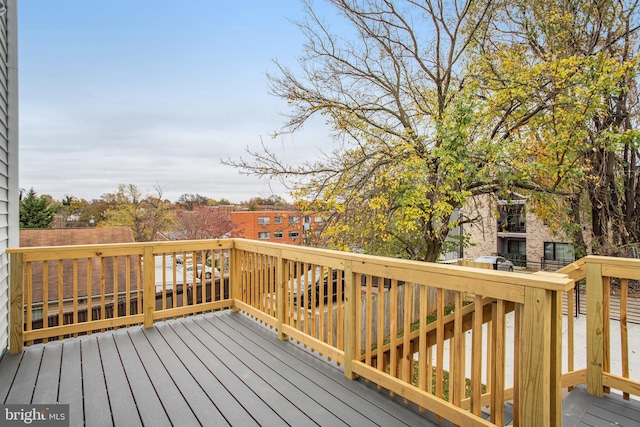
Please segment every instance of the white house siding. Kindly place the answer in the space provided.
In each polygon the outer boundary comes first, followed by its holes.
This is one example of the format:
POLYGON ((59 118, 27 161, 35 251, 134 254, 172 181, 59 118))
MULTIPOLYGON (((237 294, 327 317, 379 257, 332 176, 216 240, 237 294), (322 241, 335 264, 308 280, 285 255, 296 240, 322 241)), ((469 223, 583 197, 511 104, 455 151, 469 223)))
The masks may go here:
POLYGON ((0 69, 0 353, 8 348, 9 283, 9 259, 4 249, 19 246, 18 166, 18 97, 17 64, 17 0, 0 0, 1 5, 6 7, 6 12, 0 16, 0 69))

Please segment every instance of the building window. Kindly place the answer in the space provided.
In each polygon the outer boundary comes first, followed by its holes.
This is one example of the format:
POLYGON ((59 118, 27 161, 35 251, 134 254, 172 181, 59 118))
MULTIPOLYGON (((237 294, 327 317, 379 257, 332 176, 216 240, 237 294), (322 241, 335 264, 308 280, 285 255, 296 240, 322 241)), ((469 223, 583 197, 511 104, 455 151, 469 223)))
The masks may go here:
POLYGON ((258 235, 258 239, 263 240, 269 240, 270 238, 270 233, 268 232, 259 232, 258 235))
POLYGON ((282 239, 283 237, 283 232, 274 232, 274 238, 277 239, 282 239))
POLYGON ((298 224, 300 220, 300 217, 296 216, 293 216, 289 217, 289 223, 292 224, 298 224))
POLYGON ((526 255, 526 241, 522 240, 508 240, 507 243, 507 253, 510 254, 522 255, 526 255))
POLYGON ((299 236, 299 232, 297 231, 290 231, 289 234, 289 238, 294 239, 298 238, 299 236))
POLYGON ((544 259, 547 260, 556 261, 573 262, 575 259, 575 249, 572 244, 566 243, 548 242, 544 242, 544 259))
POLYGON ((270 224, 270 217, 266 216, 261 216, 259 217, 258 218, 258 224, 265 225, 270 224))
POLYGON ((316 216, 314 219, 315 222, 318 223, 322 223, 324 219, 320 216, 316 216))
POLYGON ((283 217, 281 216, 275 216, 274 219, 274 224, 282 224, 283 222, 283 217))
POLYGON ((526 212, 524 204, 507 205, 500 205, 500 216, 498 219, 498 232, 515 233, 526 233, 526 212))

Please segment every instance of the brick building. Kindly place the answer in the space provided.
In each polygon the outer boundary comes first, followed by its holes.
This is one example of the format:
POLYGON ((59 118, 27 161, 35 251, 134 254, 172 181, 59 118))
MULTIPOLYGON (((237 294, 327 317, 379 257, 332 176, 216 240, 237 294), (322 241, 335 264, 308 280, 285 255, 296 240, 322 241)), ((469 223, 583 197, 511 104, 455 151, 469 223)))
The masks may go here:
POLYGON ((472 260, 479 256, 497 254, 513 261, 516 266, 555 270, 575 260, 574 246, 560 233, 553 233, 547 225, 526 208, 527 202, 526 196, 515 195, 509 200, 502 200, 496 201, 488 196, 477 199, 473 209, 482 219, 472 225, 465 225, 464 233, 469 235, 472 246, 464 249, 464 258, 472 260))
POLYGON ((314 215, 305 215, 301 212, 296 210, 261 210, 259 211, 236 211, 231 213, 231 218, 234 228, 232 234, 234 237, 238 237, 257 240, 299 245, 308 244, 311 240, 311 234, 317 232, 318 226, 322 221, 322 217, 314 215))

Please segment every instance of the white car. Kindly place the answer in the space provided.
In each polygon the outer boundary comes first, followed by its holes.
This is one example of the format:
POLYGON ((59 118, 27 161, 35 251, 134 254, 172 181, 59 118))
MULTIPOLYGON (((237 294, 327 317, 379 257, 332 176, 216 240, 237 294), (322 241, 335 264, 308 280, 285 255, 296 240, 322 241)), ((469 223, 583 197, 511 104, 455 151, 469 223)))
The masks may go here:
POLYGON ((495 270, 512 271, 514 266, 512 262, 500 256, 482 256, 475 259, 475 262, 480 263, 485 263, 492 264, 495 270))
MULTIPOLYGON (((220 273, 217 268, 213 268, 209 266, 205 266, 205 280, 208 280, 212 278, 215 273, 215 277, 220 277, 220 273)), ((202 270, 203 264, 196 264, 197 272, 197 277, 201 279, 202 277, 202 270)), ((191 275, 193 271, 193 264, 187 264, 186 269, 188 275, 191 275)))

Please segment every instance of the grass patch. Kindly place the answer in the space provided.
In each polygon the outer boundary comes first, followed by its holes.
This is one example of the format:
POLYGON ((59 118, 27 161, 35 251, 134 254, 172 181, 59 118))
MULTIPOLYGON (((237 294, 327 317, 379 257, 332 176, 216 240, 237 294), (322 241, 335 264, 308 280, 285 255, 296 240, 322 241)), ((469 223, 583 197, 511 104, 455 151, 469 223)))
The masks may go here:
MULTIPOLYGON (((449 372, 443 370, 442 385, 442 400, 449 401, 450 382, 449 377, 449 372)), ((418 370, 419 362, 417 361, 413 361, 412 380, 412 385, 418 387, 419 382, 419 368, 418 370)), ((471 395, 471 381, 469 378, 465 378, 465 387, 464 398, 469 398, 471 395)), ((436 370, 432 368, 432 377, 431 390, 435 390, 438 380, 436 374, 436 370)), ((486 385, 482 384, 481 391, 483 394, 486 393, 486 385)))

